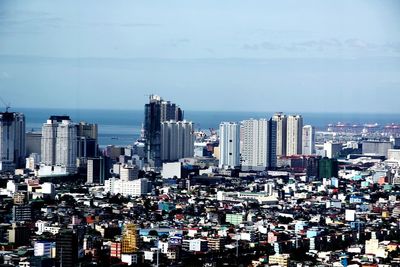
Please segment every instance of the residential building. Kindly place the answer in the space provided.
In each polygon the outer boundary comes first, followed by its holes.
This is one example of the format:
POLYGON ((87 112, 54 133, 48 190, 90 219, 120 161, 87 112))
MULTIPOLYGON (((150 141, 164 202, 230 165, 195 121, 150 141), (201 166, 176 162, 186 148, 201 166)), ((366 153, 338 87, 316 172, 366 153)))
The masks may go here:
POLYGON ((287 147, 286 155, 290 156, 293 155, 297 155, 302 154, 302 135, 303 123, 303 119, 301 115, 289 115, 287 118, 287 139, 286 143, 287 147))
POLYGON ((43 124, 42 130, 41 155, 41 161, 42 161, 39 173, 40 176, 45 176, 54 174, 55 170, 55 166, 60 167, 61 171, 60 174, 74 174, 77 170, 77 138, 76 125, 70 120, 69 116, 51 116, 47 122, 43 124))
POLYGON ((161 123, 165 121, 171 121, 169 120, 179 121, 183 121, 183 111, 175 104, 168 101, 164 101, 160 96, 154 95, 149 95, 149 103, 145 105, 144 132, 144 137, 146 144, 146 149, 147 159, 152 166, 157 167, 161 167, 162 162, 161 157, 161 123))
POLYGON ((161 161, 166 162, 176 161, 181 158, 189 157, 193 157, 194 153, 194 133, 193 135, 194 128, 192 122, 184 121, 179 121, 172 120, 168 121, 161 122, 161 161))
POLYGON ((12 171, 16 167, 20 167, 24 166, 26 153, 25 150, 25 117, 22 113, 10 112, 1 112, 0 115, 0 171, 12 171))
POLYGON ((304 127, 303 125, 302 136, 302 154, 305 155, 313 155, 316 153, 315 148, 315 127, 314 127, 310 125, 305 125, 304 127))
POLYGON ((246 170, 264 170, 268 167, 274 167, 276 162, 276 146, 274 146, 276 139, 276 122, 271 120, 261 119, 259 120, 252 119, 243 121, 242 120, 241 137, 242 144, 241 145, 242 168, 246 170))
POLYGON ((287 143, 287 116, 280 112, 274 114, 271 119, 276 122, 276 155, 279 156, 285 156, 287 147, 286 145, 287 143))
POLYGON ((240 127, 237 123, 233 122, 222 122, 220 125, 220 153, 219 168, 229 169, 233 169, 240 166, 240 127))

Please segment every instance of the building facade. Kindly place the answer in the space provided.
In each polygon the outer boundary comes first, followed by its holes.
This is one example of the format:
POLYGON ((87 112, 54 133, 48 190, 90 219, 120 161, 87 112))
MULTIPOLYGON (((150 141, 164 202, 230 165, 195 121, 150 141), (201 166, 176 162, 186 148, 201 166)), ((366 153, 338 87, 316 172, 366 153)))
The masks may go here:
POLYGON ((276 113, 272 116, 271 120, 276 122, 276 155, 279 156, 285 156, 286 154, 286 147, 287 137, 286 139, 287 133, 287 116, 282 113, 276 113))
POLYGON ((186 121, 176 121, 172 120, 170 121, 166 121, 161 123, 161 158, 162 162, 167 162, 176 161, 181 158, 189 157, 193 157, 194 153, 194 144, 193 123, 186 121))
POLYGON ((43 124, 42 129, 41 152, 41 169, 43 169, 42 175, 47 173, 51 174, 55 166, 61 167, 65 172, 65 174, 71 174, 76 173, 77 166, 76 162, 77 158, 77 130, 76 125, 72 122, 68 116, 51 116, 47 122, 43 124), (50 169, 49 173, 46 169, 50 169))
POLYGON ((161 167, 162 163, 161 156, 161 123, 165 121, 171 121, 169 120, 179 121, 183 121, 183 111, 175 104, 168 101, 164 101, 160 96, 154 95, 150 95, 149 99, 149 103, 145 104, 144 133, 143 133, 145 142, 146 154, 147 161, 154 167, 161 167))
POLYGON ((240 166, 240 127, 237 123, 233 122, 222 122, 220 125, 220 151, 219 168, 232 169, 240 166))
POLYGON ((264 170, 268 167, 272 167, 276 165, 276 142, 276 122, 271 120, 261 119, 259 120, 251 119, 242 122, 241 135, 242 144, 241 142, 242 169, 250 170, 264 170))
POLYGON ((0 170, 11 170, 17 167, 22 167, 25 163, 25 117, 22 113, 10 112, 2 112, 0 115, 0 170))
POLYGON ((287 149, 286 154, 287 156, 296 155, 302 154, 302 135, 303 123, 303 119, 301 115, 289 115, 287 118, 287 149))
POLYGON ((310 125, 306 125, 303 127, 302 134, 302 154, 305 155, 313 155, 316 153, 315 148, 315 127, 314 127, 310 125))

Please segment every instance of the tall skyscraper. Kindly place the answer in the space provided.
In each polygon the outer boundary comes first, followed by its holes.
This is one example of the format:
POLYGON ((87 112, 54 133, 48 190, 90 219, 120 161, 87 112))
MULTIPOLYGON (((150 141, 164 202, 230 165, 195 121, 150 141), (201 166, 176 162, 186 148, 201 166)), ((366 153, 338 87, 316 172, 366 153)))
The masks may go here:
POLYGON ((183 111, 175 104, 168 101, 164 101, 160 96, 154 95, 150 95, 149 99, 149 103, 145 104, 144 134, 144 136, 146 143, 146 149, 147 159, 149 163, 153 166, 157 167, 161 167, 162 162, 161 157, 161 123, 165 121, 171 121, 169 120, 179 121, 183 121, 183 111))
POLYGON ((279 156, 285 156, 286 154, 287 130, 287 116, 280 112, 274 114, 271 119, 276 122, 276 155, 279 156))
POLYGON ((80 123, 76 125, 77 129, 77 156, 78 158, 82 158, 97 157, 98 155, 98 128, 97 124, 91 124, 84 122, 80 122, 80 123))
POLYGON ((294 155, 298 155, 302 153, 302 135, 303 123, 303 119, 301 115, 289 115, 287 119, 287 150, 286 155, 289 156, 294 155))
POLYGON ((242 165, 243 169, 256 170, 264 170, 268 167, 272 167, 276 161, 276 122, 271 120, 261 119, 260 120, 250 119, 242 122, 242 132, 241 130, 242 138, 242 149, 241 147, 242 165))
POLYGON ((0 170, 12 170, 15 166, 20 167, 24 165, 25 159, 25 118, 22 113, 10 112, 0 113, 0 170))
POLYGON ((194 142, 193 123, 186 121, 166 121, 161 123, 161 161, 175 161, 181 158, 188 157, 193 157, 194 151, 194 142))
POLYGON ((67 174, 71 174, 76 172, 77 146, 77 129, 75 124, 71 122, 69 116, 51 116, 47 122, 43 124, 42 129, 41 156, 42 164, 46 166, 59 166, 65 169, 67 174))
POLYGON ((303 127, 302 138, 302 154, 305 155, 313 155, 316 153, 315 150, 315 127, 314 127, 310 125, 306 125, 303 127))
POLYGON ((221 168, 232 169, 236 167, 240 166, 240 127, 237 123, 233 122, 222 122, 220 125, 220 133, 219 131, 220 139, 220 154, 219 167, 221 168))

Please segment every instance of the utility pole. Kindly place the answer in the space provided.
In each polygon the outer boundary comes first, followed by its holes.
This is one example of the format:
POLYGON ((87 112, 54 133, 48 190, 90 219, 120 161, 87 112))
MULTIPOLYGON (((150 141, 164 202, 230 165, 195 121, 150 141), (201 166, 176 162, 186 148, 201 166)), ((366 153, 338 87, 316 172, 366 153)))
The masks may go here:
POLYGON ((157 246, 156 250, 157 248, 156 261, 156 267, 159 267, 159 237, 157 237, 157 246))

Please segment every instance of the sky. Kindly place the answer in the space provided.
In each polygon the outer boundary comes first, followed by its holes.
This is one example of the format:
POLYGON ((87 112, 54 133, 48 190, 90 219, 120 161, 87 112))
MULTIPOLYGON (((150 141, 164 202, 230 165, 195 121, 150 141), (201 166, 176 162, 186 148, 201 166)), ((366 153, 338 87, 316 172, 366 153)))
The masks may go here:
POLYGON ((87 109, 142 109, 150 94, 157 94, 189 110, 319 112, 400 113, 400 0, 380 0, 272 1, 204 0, 182 1, 170 0, 118 0, 114 1, 96 0, 31 0, 0 0, 0 96, 14 108, 25 107, 87 109))

